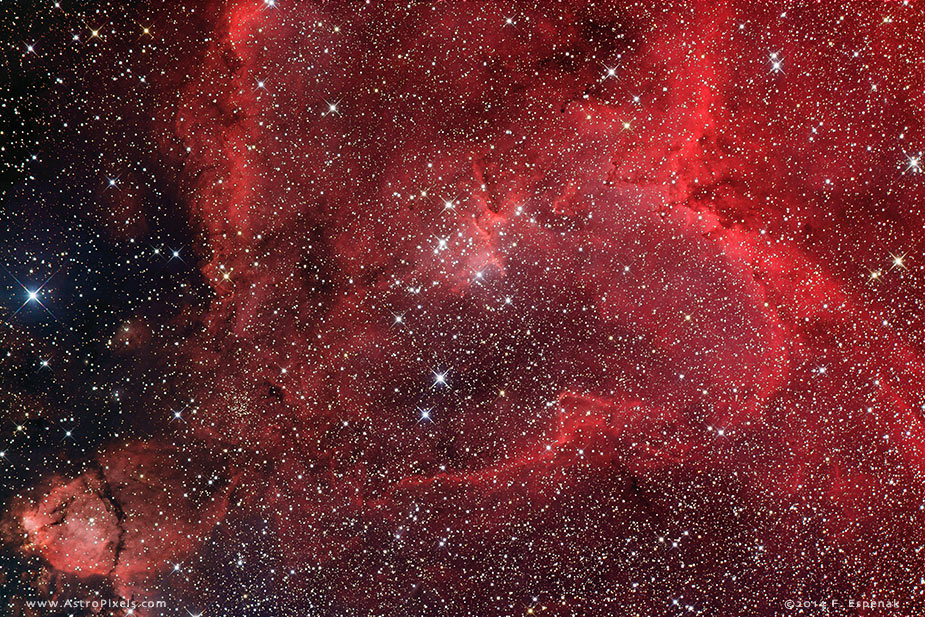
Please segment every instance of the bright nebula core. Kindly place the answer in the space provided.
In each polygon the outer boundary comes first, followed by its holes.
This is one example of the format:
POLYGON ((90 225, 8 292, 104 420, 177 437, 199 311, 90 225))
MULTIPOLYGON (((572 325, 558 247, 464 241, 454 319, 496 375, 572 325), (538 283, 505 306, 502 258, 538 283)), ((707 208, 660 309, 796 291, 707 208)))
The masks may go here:
POLYGON ((222 0, 142 1, 37 0, 0 6, 4 64, 0 90, 0 307, 0 591, 4 614, 16 616, 226 617, 734 615, 921 615, 925 609, 925 105, 925 9, 920 1, 841 0, 615 2, 222 0))

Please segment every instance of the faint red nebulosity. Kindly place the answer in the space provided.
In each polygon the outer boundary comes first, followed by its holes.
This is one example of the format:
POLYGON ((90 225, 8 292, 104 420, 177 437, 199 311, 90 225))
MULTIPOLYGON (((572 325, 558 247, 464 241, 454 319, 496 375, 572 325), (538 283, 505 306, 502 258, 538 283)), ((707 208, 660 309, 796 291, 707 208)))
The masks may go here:
POLYGON ((925 299, 906 267, 889 269, 891 254, 922 254, 921 220, 902 211, 925 193, 896 170, 897 150, 882 146, 882 131, 903 132, 909 142, 924 139, 914 101, 925 77, 897 64, 916 28, 911 22, 870 33, 883 2, 865 2, 848 23, 833 27, 841 6, 823 1, 786 11, 762 2, 645 5, 463 3, 394 5, 223 3, 208 51, 191 71, 164 132, 183 143, 182 176, 203 275, 216 292, 197 332, 182 344, 198 400, 186 438, 223 453, 227 481, 206 504, 180 506, 181 473, 158 462, 169 436, 102 454, 97 471, 50 480, 48 490, 16 511, 27 545, 58 571, 111 578, 127 589, 143 589, 172 562, 202 550, 215 526, 259 519, 271 527, 280 571, 308 573, 279 585, 302 600, 319 594, 344 613, 401 610, 409 593, 486 615, 503 592, 542 588, 550 612, 592 614, 601 607, 665 607, 657 577, 677 567, 695 594, 729 608, 781 606, 812 573, 846 595, 880 586, 904 598, 920 592, 921 558, 906 545, 921 538, 923 453, 921 320, 904 321, 893 306, 925 299), (843 50, 869 46, 864 77, 846 71, 843 50), (782 71, 768 71, 767 59, 785 46, 782 71), (871 79, 896 97, 891 103, 872 94, 871 79), (760 582, 739 574, 760 562, 760 582), (362 590, 342 584, 349 577, 369 582, 362 590), (888 273, 872 281, 867 266, 888 273))

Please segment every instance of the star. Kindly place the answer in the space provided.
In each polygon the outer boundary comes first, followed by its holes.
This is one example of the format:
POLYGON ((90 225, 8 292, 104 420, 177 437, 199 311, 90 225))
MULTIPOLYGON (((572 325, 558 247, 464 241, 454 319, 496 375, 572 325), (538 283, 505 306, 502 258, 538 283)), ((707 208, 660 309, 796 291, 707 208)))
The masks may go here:
POLYGON ((770 54, 771 73, 778 73, 783 72, 782 65, 782 60, 777 52, 774 52, 770 54))
POLYGON ((907 162, 906 171, 916 173, 921 171, 921 160, 919 156, 907 156, 907 162))

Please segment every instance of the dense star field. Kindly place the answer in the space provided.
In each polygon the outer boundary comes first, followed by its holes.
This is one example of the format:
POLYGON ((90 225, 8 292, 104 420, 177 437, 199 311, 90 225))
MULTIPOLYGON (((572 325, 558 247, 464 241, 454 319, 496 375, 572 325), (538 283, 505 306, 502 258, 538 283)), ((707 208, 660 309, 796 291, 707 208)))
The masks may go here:
POLYGON ((0 5, 3 64, 0 86, 0 400, 0 613, 21 616, 261 617, 290 616, 920 615, 925 609, 925 132, 925 8, 920 1, 483 2, 242 0, 36 1, 0 5))

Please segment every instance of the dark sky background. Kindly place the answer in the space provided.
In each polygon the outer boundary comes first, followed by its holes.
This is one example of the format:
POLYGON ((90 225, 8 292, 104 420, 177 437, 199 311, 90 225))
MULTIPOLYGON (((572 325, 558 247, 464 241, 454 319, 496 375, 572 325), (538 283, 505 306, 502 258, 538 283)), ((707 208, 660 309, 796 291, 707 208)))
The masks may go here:
POLYGON ((678 615, 919 614, 925 609, 923 316, 923 14, 920 2, 358 2, 271 0, 102 3, 40 0, 1 6, 0 153, 0 471, 2 600, 11 615, 91 615, 78 601, 103 602, 102 614, 154 616, 399 615, 678 615))

